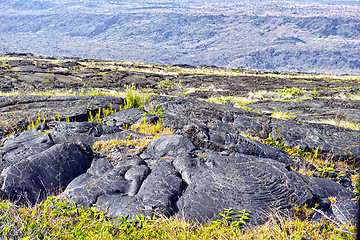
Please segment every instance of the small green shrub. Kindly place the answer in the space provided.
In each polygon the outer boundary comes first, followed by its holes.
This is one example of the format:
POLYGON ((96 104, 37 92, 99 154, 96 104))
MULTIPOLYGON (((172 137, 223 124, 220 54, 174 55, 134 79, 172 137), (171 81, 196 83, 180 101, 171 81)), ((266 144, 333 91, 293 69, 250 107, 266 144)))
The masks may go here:
POLYGON ((334 173, 335 171, 335 165, 332 160, 331 162, 330 160, 330 167, 329 165, 325 165, 323 162, 322 166, 318 167, 318 169, 317 170, 322 173, 321 176, 324 176, 326 172, 327 173, 334 173))
POLYGON ((143 115, 154 115, 158 117, 161 117, 163 114, 163 109, 162 109, 160 104, 159 104, 149 112, 147 112, 143 115))
POLYGON ((272 111, 271 117, 279 119, 287 119, 296 118, 296 116, 293 116, 299 112, 292 113, 286 112, 288 111, 284 112, 279 112, 275 107, 275 111, 273 113, 272 111))
POLYGON ((294 87, 290 88, 284 87, 283 89, 279 90, 277 90, 273 91, 282 95, 288 94, 294 97, 302 96, 306 90, 305 89, 301 89, 294 87))
POLYGON ((149 100, 150 96, 149 92, 140 95, 131 93, 133 92, 128 88, 126 92, 126 98, 124 104, 124 108, 122 109, 133 108, 138 108, 144 110, 144 105, 149 104, 149 100))
POLYGON ((208 102, 220 104, 227 105, 234 105, 235 102, 233 97, 232 96, 228 96, 226 97, 223 96, 219 97, 210 98, 206 101, 208 102))
POLYGON ((300 206, 297 205, 299 204, 293 203, 292 206, 293 206, 291 210, 293 211, 293 217, 299 219, 303 221, 304 220, 308 220, 314 212, 318 206, 317 202, 314 207, 315 208, 309 208, 308 204, 305 203, 304 205, 300 206))
POLYGON ((104 124, 104 123, 101 119, 105 117, 113 114, 117 112, 112 106, 112 104, 111 102, 109 108, 102 108, 100 107, 95 115, 95 117, 93 116, 91 110, 89 113, 88 122, 98 122, 102 124, 104 124))
POLYGON ((27 128, 28 130, 33 129, 37 126, 44 122, 45 122, 45 118, 41 119, 40 114, 40 110, 39 110, 37 115, 37 119, 29 125, 28 126, 27 128))
POLYGON ((11 66, 8 64, 2 61, 1 63, 0 61, 0 69, 2 69, 11 70, 11 66))
POLYGON ((166 79, 161 81, 160 81, 157 86, 158 89, 173 89, 175 85, 170 79, 166 79))
POLYGON ((309 91, 304 88, 299 89, 299 88, 294 87, 290 88, 285 87, 282 89, 277 89, 273 91, 267 91, 263 90, 253 93, 249 93, 250 96, 254 98, 261 99, 267 99, 285 101, 300 101, 298 100, 313 98, 317 96, 317 90, 309 91))
POLYGON ((218 219, 214 221, 212 221, 212 227, 216 228, 220 226, 225 227, 236 227, 241 229, 246 223, 249 219, 248 217, 249 213, 246 212, 246 209, 244 209, 236 212, 239 214, 235 215, 234 216, 233 209, 231 208, 227 209, 224 209, 224 213, 219 213, 219 214, 222 218, 223 219, 218 219), (234 220, 230 222, 233 218, 237 219, 239 220, 234 220))
POLYGON ((177 82, 177 84, 172 81, 171 80, 167 78, 167 79, 160 81, 157 86, 158 89, 170 89, 179 88, 177 89, 181 88, 181 82, 180 80, 178 84, 177 82))

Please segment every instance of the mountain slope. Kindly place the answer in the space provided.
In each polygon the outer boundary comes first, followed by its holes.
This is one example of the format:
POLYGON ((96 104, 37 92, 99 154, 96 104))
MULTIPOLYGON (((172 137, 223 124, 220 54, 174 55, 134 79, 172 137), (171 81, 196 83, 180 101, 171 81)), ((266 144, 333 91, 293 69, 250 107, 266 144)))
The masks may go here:
POLYGON ((197 1, 104 1, 97 0, 89 1, 30 1, 20 0, 0 3, 4 10, 0 15, 0 52, 16 51, 21 52, 31 52, 36 54, 76 56, 138 62, 148 62, 164 64, 214 65, 235 68, 239 66, 262 70, 270 70, 359 74, 360 70, 359 56, 360 52, 360 6, 334 5, 312 3, 266 2, 236 3, 215 1, 206 3, 197 1))

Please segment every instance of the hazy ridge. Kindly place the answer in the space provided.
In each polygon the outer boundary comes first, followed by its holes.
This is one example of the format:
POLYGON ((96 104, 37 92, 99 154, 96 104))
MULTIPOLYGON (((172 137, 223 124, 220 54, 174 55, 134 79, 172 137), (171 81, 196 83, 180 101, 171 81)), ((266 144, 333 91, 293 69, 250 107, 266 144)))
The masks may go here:
POLYGON ((77 1, 70 0, 64 1, 6 1, 0 3, 2 10, 0 14, 0 52, 29 52, 42 55, 75 56, 136 62, 146 62, 164 64, 214 65, 235 68, 241 66, 261 70, 320 72, 340 74, 360 74, 360 1, 349 1, 345 3, 338 1, 267 1, 235 3, 231 1, 113 1, 107 0, 77 1))

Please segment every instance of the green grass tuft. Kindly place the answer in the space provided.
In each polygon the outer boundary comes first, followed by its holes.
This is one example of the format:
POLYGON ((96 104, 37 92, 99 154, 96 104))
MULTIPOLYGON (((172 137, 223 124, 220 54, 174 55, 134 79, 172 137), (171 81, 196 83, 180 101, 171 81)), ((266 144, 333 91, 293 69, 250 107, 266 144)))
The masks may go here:
POLYGON ((349 224, 341 228, 332 222, 325 220, 315 222, 308 220, 306 215, 309 211, 301 213, 305 208, 297 208, 293 218, 287 219, 275 214, 271 215, 269 221, 259 226, 254 226, 247 223, 246 211, 240 211, 238 219, 244 222, 240 226, 236 224, 229 224, 226 219, 227 215, 225 210, 223 218, 218 221, 199 224, 176 218, 137 216, 135 220, 126 217, 111 218, 104 213, 95 208, 83 209, 70 204, 66 201, 60 200, 54 197, 50 197, 44 202, 32 208, 18 207, 6 201, 0 202, 0 236, 6 239, 121 239, 175 239, 179 240, 186 239, 270 239, 278 240, 297 239, 354 239, 355 226, 349 224))
POLYGON ((126 92, 126 99, 124 105, 124 109, 131 108, 138 108, 144 110, 144 105, 149 104, 149 100, 150 96, 149 92, 142 94, 141 95, 132 93, 131 89, 129 87, 126 92))

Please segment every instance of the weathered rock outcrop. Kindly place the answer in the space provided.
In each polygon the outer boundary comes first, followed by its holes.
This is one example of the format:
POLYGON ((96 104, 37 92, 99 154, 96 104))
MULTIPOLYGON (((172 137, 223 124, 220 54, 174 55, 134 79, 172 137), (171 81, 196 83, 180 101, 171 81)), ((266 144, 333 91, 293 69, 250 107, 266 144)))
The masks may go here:
MULTIPOLYGON (((283 151, 243 136, 247 134, 265 139, 270 133, 275 137, 282 138, 287 145, 315 151, 318 147, 323 154, 333 154, 334 160, 341 161, 346 160, 347 151, 351 152, 354 160, 358 162, 360 157, 359 146, 359 132, 329 125, 280 120, 252 112, 227 106, 199 101, 192 99, 160 97, 152 97, 149 109, 162 108, 162 117, 164 125, 172 128, 176 135, 163 136, 151 142, 145 151, 138 154, 129 152, 124 153, 120 148, 114 148, 110 151, 96 152, 92 148, 93 143, 102 140, 127 140, 144 138, 148 135, 122 130, 118 127, 125 124, 129 126, 139 121, 144 121, 144 112, 137 109, 127 109, 102 119, 108 124, 81 122, 55 122, 44 123, 33 129, 10 137, 0 146, 2 190, 9 198, 24 203, 34 204, 63 189, 70 201, 85 207, 98 207, 112 216, 127 215, 133 217, 140 214, 152 216, 160 213, 169 216, 177 215, 193 221, 202 222, 216 219, 225 208, 231 208, 236 211, 246 209, 253 223, 263 223, 274 210, 289 215, 294 204, 299 206, 318 203, 320 209, 344 222, 354 217, 354 212, 348 202, 333 204, 327 198, 332 197, 342 201, 350 200, 354 195, 349 190, 332 180, 306 176, 291 170, 306 165, 302 159, 290 157, 283 151)), ((145 121, 154 122, 155 118, 150 117, 145 121)), ((108 98, 108 103, 115 102, 113 98, 108 98)))
POLYGON ((327 99, 317 98, 315 99, 308 99, 300 101, 283 102, 279 101, 261 101, 250 103, 246 106, 265 114, 271 114, 276 110, 283 113, 287 112, 292 114, 297 119, 301 121, 310 121, 333 120, 340 122, 345 120, 351 122, 360 123, 360 115, 359 111, 360 107, 360 102, 356 100, 344 99, 327 99))
MULTIPOLYGON (((353 187, 348 174, 327 173, 333 180, 302 175, 296 170, 317 169, 302 158, 291 156, 283 150, 263 144, 262 140, 271 137, 283 142, 289 148, 298 148, 305 151, 316 152, 334 163, 345 162, 360 166, 360 132, 327 124, 310 123, 309 120, 321 120, 329 118, 344 119, 358 123, 360 118, 359 101, 315 98, 298 102, 262 101, 251 103, 247 106, 261 113, 192 99, 234 95, 246 96, 250 92, 296 87, 309 89, 322 88, 316 94, 329 98, 336 90, 338 95, 358 92, 358 80, 344 82, 325 79, 298 79, 294 81, 284 78, 274 78, 255 76, 240 76, 194 75, 190 74, 166 75, 119 70, 120 65, 97 62, 100 66, 112 65, 110 69, 85 67, 86 61, 78 62, 74 59, 56 64, 43 60, 23 59, 8 59, 0 69, 0 91, 5 92, 19 92, 25 95, 0 96, 0 173, 0 198, 8 198, 19 204, 33 205, 43 200, 49 195, 56 195, 60 192, 78 206, 101 208, 111 216, 128 215, 132 218, 140 214, 152 216, 160 213, 169 216, 179 216, 199 223, 216 219, 224 209, 231 208, 237 211, 246 209, 252 223, 263 223, 273 211, 290 216, 294 203, 298 206, 319 204, 318 208, 343 223, 353 220, 357 207, 351 199, 353 187), (119 110, 124 104, 124 99, 116 97, 86 96, 82 94, 101 95, 102 91, 121 90, 129 86, 139 88, 157 88, 159 82, 166 79, 179 85, 173 88, 153 90, 163 95, 180 95, 176 97, 153 95, 144 110, 134 109, 119 110), (171 128, 175 135, 162 136, 152 141, 145 150, 138 149, 129 142, 148 141, 152 136, 125 129, 136 123, 144 122, 155 124, 161 116, 163 126, 171 128), (24 94, 47 90, 56 91, 68 90, 76 96, 32 96, 24 94), (99 108, 111 108, 119 112, 105 117, 100 113, 101 123, 88 122, 89 117, 97 115, 99 108), (285 120, 275 119, 270 116, 275 109, 284 112, 296 113, 296 119, 285 120), (108 139, 123 143, 105 150, 93 144, 100 141, 106 146, 108 139), (33 122, 41 123, 45 119, 43 123, 31 130, 23 131, 33 122), (17 71, 10 69, 16 67, 17 71)), ((144 66, 148 70, 163 70, 161 66, 144 66)), ((323 177, 321 172, 315 171, 314 176, 323 177)))
POLYGON ((318 148, 319 153, 330 155, 335 159, 345 160, 351 158, 354 162, 358 164, 360 160, 360 136, 359 131, 352 130, 327 124, 308 123, 299 121, 275 119, 270 117, 240 109, 237 109, 229 106, 219 105, 203 102, 199 103, 193 100, 181 98, 157 97, 152 97, 152 105, 163 108, 164 113, 163 117, 165 126, 169 126, 178 133, 185 134, 181 126, 195 123, 202 124, 198 131, 209 144, 217 141, 224 142, 225 138, 219 141, 219 136, 213 133, 216 140, 211 140, 212 136, 207 133, 209 131, 213 132, 232 133, 247 135, 263 138, 267 138, 270 133, 273 138, 281 138, 288 147, 299 147, 302 149, 313 152, 318 148))
POLYGON ((25 130, 28 125, 38 120, 43 121, 43 120, 50 121, 59 119, 63 120, 68 117, 70 121, 88 121, 90 111, 94 117, 100 107, 105 108, 110 108, 110 104, 115 109, 119 109, 119 106, 123 105, 123 99, 121 98, 97 96, 41 96, 17 95, 14 96, 4 96, 0 97, 0 137, 17 131, 25 130))

